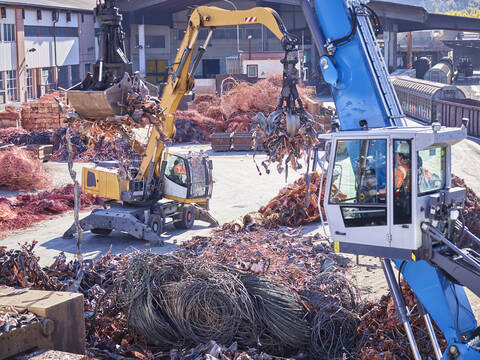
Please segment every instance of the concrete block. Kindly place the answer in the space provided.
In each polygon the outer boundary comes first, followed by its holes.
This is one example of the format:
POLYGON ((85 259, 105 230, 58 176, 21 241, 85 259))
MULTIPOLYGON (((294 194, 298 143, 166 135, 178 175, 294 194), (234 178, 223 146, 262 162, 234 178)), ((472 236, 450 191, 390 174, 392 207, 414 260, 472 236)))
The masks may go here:
MULTIPOLYGON (((23 347, 23 351, 32 350, 30 342, 25 343, 25 339, 29 332, 44 334, 38 337, 38 348, 58 350, 79 354, 85 354, 85 335, 84 306, 83 295, 78 293, 48 291, 28 290, 17 290, 10 288, 0 289, 0 307, 14 307, 18 309, 26 309, 38 316, 50 320, 39 324, 32 324, 32 329, 29 331, 30 326, 12 331, 8 343, 11 351, 19 349, 23 347), (19 330, 25 330, 22 332, 14 333, 19 330)), ((0 357, 3 358, 3 353, 4 347, 0 345, 0 357)), ((3 334, 0 338, 0 344, 2 339, 3 334)), ((8 355, 11 356, 19 352, 8 355)))
POLYGON ((87 357, 84 355, 75 354, 57 351, 52 350, 48 351, 40 350, 42 351, 36 351, 32 353, 16 357, 12 360, 87 360, 87 357))

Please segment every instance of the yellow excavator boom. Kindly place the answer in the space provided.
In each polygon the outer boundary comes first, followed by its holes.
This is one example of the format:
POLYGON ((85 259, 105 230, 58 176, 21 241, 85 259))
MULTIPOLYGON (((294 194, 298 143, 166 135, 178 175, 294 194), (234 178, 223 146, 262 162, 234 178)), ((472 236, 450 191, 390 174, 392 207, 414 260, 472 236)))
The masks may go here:
MULTIPOLYGON (((268 28, 278 39, 283 40, 287 30, 277 12, 270 8, 258 7, 247 10, 227 10, 216 7, 200 6, 195 9, 189 19, 187 28, 166 84, 161 100, 161 104, 164 114, 163 130, 168 137, 173 137, 175 133, 175 114, 183 96, 193 88, 195 71, 216 27, 221 27, 239 25, 256 25, 261 24, 268 28), (202 28, 208 28, 210 31, 203 45, 199 47, 192 65, 192 60, 199 33, 202 28)), ((160 141, 160 135, 155 127, 152 127, 146 150, 137 176, 137 180, 146 179, 153 164, 157 175, 159 174, 159 159, 162 153, 162 145, 160 141)))

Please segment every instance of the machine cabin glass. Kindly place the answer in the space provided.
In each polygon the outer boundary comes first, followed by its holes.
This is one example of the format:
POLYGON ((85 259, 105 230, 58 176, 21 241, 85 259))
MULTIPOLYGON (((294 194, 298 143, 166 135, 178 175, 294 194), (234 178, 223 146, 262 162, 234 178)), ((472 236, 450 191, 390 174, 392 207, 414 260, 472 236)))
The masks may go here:
POLYGON ((187 170, 184 158, 174 155, 168 155, 167 165, 165 170, 165 174, 168 179, 174 182, 179 185, 187 187, 187 170))
POLYGON ((189 169, 191 173, 191 179, 194 179, 191 184, 190 195, 193 198, 200 198, 209 196, 209 192, 210 188, 209 186, 210 180, 210 175, 208 170, 208 164, 205 158, 201 157, 191 157, 190 160, 189 169))
POLYGON ((440 146, 436 146, 425 150, 419 151, 417 160, 418 170, 418 195, 421 196, 429 194, 445 188, 446 182, 446 149, 440 146))
POLYGON ((411 140, 393 140, 394 158, 394 166, 393 173, 394 177, 393 181, 394 189, 394 207, 393 212, 394 224, 410 224, 412 220, 412 175, 411 167, 412 162, 411 153, 411 140))
POLYGON ((386 185, 387 163, 387 139, 363 139, 361 140, 341 140, 337 142, 333 176, 331 183, 329 199, 329 204, 339 204, 345 227, 382 226, 387 224, 387 189, 386 185))

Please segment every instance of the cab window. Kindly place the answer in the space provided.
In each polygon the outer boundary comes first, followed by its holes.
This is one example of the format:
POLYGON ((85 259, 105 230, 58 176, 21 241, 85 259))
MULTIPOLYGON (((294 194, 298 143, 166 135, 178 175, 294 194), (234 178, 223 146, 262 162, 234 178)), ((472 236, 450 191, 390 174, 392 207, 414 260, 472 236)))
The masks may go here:
POLYGON ((343 140, 337 142, 334 168, 330 191, 329 200, 330 204, 339 204, 346 227, 373 226, 386 225, 387 219, 387 213, 386 200, 387 196, 386 183, 386 148, 387 143, 385 139, 374 139, 372 140, 343 140))
POLYGON ((446 151, 444 147, 437 146, 424 150, 418 152, 417 162, 418 168, 418 195, 420 196, 437 191, 444 188, 446 183, 446 151))
POLYGON ((411 190, 412 186, 411 169, 411 140, 394 140, 393 144, 394 154, 394 167, 393 171, 394 177, 393 181, 394 201, 394 206, 393 210, 394 218, 394 224, 411 224, 411 190))
POLYGON ((169 155, 165 172, 166 177, 170 180, 180 185, 185 186, 187 185, 187 172, 184 159, 174 155, 169 155))

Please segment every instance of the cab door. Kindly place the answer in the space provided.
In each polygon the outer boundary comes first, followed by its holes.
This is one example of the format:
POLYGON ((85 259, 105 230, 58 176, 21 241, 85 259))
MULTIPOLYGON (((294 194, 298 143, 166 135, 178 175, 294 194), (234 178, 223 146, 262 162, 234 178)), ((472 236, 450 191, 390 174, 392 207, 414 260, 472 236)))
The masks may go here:
POLYGON ((392 208, 390 219, 391 223, 392 243, 393 248, 405 250, 405 256, 408 257, 408 250, 416 250, 419 246, 415 234, 415 226, 413 225, 414 219, 412 200, 414 192, 413 187, 415 183, 414 179, 416 166, 412 143, 412 139, 393 138, 392 143, 393 161, 389 171, 392 171, 392 184, 391 188, 392 208))
POLYGON ((330 162, 324 205, 330 230, 331 236, 335 242, 335 251, 376 256, 380 256, 385 248, 391 246, 391 232, 389 219, 390 197, 391 188, 388 164, 392 164, 391 142, 388 137, 373 137, 375 138, 334 139, 330 162))

